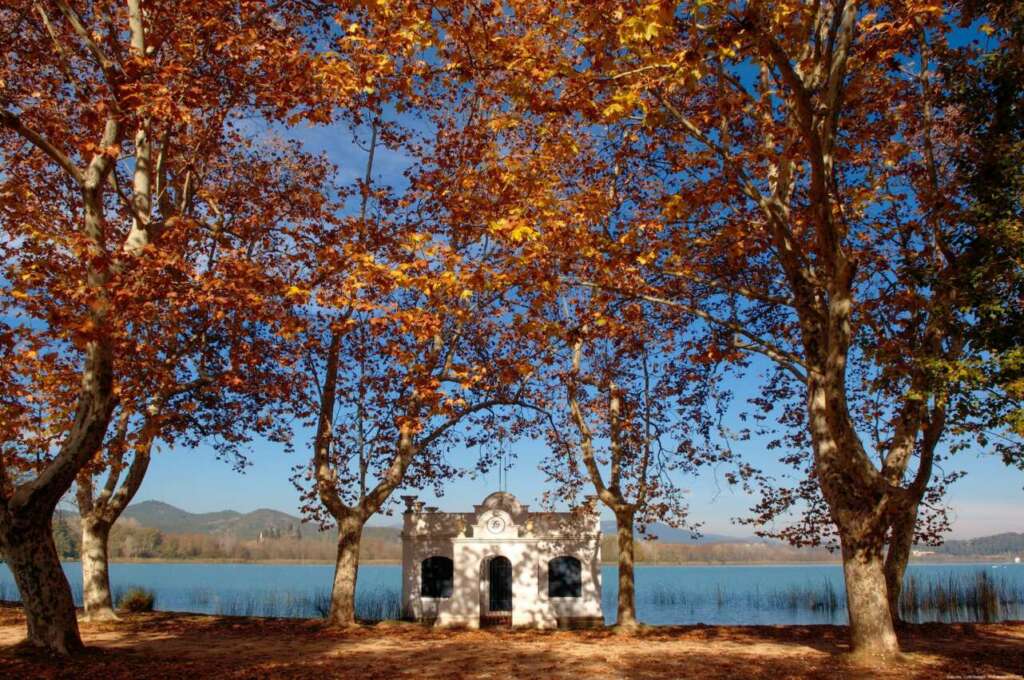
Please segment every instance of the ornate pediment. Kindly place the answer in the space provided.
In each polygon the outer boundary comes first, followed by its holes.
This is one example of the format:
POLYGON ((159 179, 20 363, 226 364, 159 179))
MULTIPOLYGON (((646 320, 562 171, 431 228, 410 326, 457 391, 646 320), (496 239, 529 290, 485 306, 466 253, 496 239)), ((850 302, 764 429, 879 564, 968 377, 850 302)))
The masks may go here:
POLYGON ((502 509, 487 509, 480 513, 473 528, 473 537, 478 538, 519 538, 519 529, 510 513, 502 509))

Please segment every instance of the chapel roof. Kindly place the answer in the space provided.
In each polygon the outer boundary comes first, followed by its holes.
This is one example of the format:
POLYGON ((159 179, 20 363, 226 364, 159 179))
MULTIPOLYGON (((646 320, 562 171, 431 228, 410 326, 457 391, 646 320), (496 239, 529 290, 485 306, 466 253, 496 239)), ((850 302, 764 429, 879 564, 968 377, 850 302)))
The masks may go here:
POLYGON ((490 494, 484 499, 479 507, 482 510, 500 509, 508 512, 513 515, 518 515, 525 511, 526 507, 521 504, 512 493, 502 491, 498 491, 490 494))

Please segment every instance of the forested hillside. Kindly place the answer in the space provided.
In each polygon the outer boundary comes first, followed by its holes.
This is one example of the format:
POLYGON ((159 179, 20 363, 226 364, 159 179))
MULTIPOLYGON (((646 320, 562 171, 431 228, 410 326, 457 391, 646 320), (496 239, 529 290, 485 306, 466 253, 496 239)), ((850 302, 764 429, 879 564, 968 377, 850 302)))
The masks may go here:
MULTIPOLYGON (((335 558, 337 530, 322 531, 297 517, 276 510, 262 509, 247 513, 228 510, 209 513, 192 513, 159 501, 145 501, 129 507, 111 533, 110 550, 112 559, 225 560, 256 561, 272 560, 331 561, 335 558)), ((649 529, 659 540, 638 540, 636 546, 636 561, 643 563, 774 563, 835 561, 836 556, 823 549, 797 548, 778 542, 713 534, 692 538, 689 533, 658 524, 649 529)), ((1008 556, 1024 553, 1024 533, 1006 533, 966 540, 952 540, 932 550, 935 556, 965 557, 1008 556)), ((365 527, 360 549, 363 558, 372 561, 401 561, 400 527, 396 526, 365 527)), ((78 559, 80 549, 79 518, 72 513, 62 512, 55 518, 54 533, 59 551, 63 559, 78 559)), ((603 523, 602 560, 614 563, 618 553, 613 528, 603 523)))
POLYGON ((959 556, 988 555, 1024 555, 1024 533, 1008 532, 994 535, 964 540, 951 540, 934 549, 938 553, 959 556))
MULTIPOLYGON (((275 510, 261 509, 248 513, 225 511, 209 513, 191 513, 159 501, 146 501, 129 507, 112 529, 110 539, 110 555, 112 559, 225 560, 256 561, 273 560, 332 561, 336 550, 337 530, 322 531, 296 517, 275 510)), ((396 561, 402 556, 398 527, 367 527, 363 534, 360 551, 366 560, 396 561)), ((78 559, 81 542, 78 516, 69 512, 59 512, 55 518, 54 535, 62 559, 78 559)))

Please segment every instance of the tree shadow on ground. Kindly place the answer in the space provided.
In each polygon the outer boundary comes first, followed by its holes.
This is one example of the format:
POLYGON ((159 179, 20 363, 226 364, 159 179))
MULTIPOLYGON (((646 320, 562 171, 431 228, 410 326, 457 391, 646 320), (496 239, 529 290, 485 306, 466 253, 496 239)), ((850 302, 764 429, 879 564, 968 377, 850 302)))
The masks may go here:
POLYGON ((19 613, 0 612, 0 677, 91 678, 145 677, 150 678, 335 677, 373 680, 387 678, 536 678, 601 680, 605 678, 757 678, 816 677, 820 678, 994 676, 1005 677, 1024 672, 1024 623, 972 625, 923 624, 901 628, 906 658, 896 665, 866 671, 843 656, 848 650, 845 628, 833 626, 728 627, 724 626, 646 627, 633 635, 620 635, 608 630, 564 631, 433 629, 414 624, 384 624, 339 630, 327 628, 317 621, 209 616, 168 613, 128 615, 119 623, 82 623, 82 633, 89 650, 71 660, 50 659, 15 646, 24 636, 24 620, 19 613))

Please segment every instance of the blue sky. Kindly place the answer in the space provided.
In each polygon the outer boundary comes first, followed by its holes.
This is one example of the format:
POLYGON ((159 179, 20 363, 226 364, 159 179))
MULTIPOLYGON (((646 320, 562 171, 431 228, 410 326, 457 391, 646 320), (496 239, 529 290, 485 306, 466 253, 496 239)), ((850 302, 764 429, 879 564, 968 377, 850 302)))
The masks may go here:
MULTIPOLYGON (((229 464, 216 460, 210 449, 160 451, 155 457, 135 501, 161 500, 196 513, 230 509, 246 512, 260 508, 271 508, 298 515, 299 496, 289 480, 294 466, 304 463, 312 432, 296 432, 296 452, 287 455, 279 445, 263 442, 254 445, 250 458, 252 465, 243 473, 235 472, 229 464)), ((959 453, 953 465, 968 472, 967 476, 954 485, 947 499, 952 508, 953 538, 965 538, 1009 531, 1024 531, 1024 473, 1006 467, 996 458, 977 452, 959 453)), ((691 520, 702 523, 703 532, 745 536, 752 534, 750 527, 734 525, 733 519, 744 515, 754 500, 724 481, 724 470, 707 470, 700 477, 676 480, 688 493, 691 520)), ((344 125, 283 131, 279 128, 272 133, 300 140, 307 149, 325 153, 339 168, 339 181, 347 183, 363 175, 366 154, 351 142, 351 132, 344 125)), ((516 459, 508 476, 508 489, 526 503, 538 503, 546 482, 537 465, 545 454, 543 442, 526 441, 510 445, 516 459)), ((486 474, 452 480, 439 500, 431 492, 418 492, 422 499, 447 511, 466 510, 500 486, 497 470, 486 474)), ((404 185, 402 174, 410 159, 395 151, 379 150, 375 165, 375 181, 397 187, 404 185)), ((745 458, 771 472, 780 472, 774 453, 759 451, 757 441, 733 446, 745 458)), ((451 460, 471 468, 480 453, 474 450, 453 451, 451 460)), ((743 402, 755 389, 752 380, 743 380, 732 386, 736 393, 736 402, 743 402)), ((398 517, 376 517, 371 524, 397 524, 398 517)))
MULTIPOLYGON (((300 446, 295 453, 286 454, 275 444, 260 444, 254 448, 251 466, 242 474, 233 471, 230 465, 215 459, 211 450, 163 450, 155 455, 136 500, 160 500, 193 512, 205 512, 230 509, 246 512, 260 508, 270 508, 298 515, 298 495, 288 480, 293 466, 302 463, 306 454, 300 446)), ((1008 531, 1024 531, 1024 474, 1004 466, 998 459, 988 456, 967 453, 959 455, 959 462, 969 474, 954 486, 949 496, 954 518, 952 538, 966 538, 1008 531)), ((732 525, 732 518, 745 513, 752 501, 739 490, 730 488, 721 475, 708 472, 699 477, 683 481, 687 490, 692 519, 704 523, 704 532, 742 536, 750 535, 748 527, 732 525)), ((523 442, 513 447, 517 458, 509 474, 508 490, 527 503, 537 503, 545 487, 544 478, 536 465, 545 453, 543 442, 523 442)), ((418 492, 422 499, 450 511, 466 511, 499 486, 497 471, 485 475, 456 480, 449 484, 444 497, 438 500, 430 492, 418 492)), ((472 465, 479 453, 474 450, 453 453, 453 460, 461 459, 472 465)), ((376 518, 373 524, 396 524, 400 521, 395 516, 376 518)))

